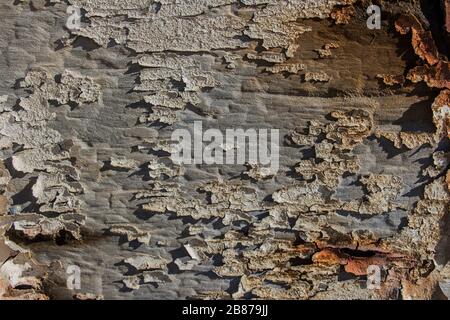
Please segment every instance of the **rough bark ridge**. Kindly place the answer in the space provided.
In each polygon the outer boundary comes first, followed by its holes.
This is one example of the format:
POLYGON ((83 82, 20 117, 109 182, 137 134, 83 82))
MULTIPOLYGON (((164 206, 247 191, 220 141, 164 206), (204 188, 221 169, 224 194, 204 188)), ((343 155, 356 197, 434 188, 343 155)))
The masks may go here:
POLYGON ((448 51, 449 1, 373 1, 382 8, 381 30, 371 30, 366 26, 368 1, 344 0, 13 0, 0 4, 2 33, 0 37, 0 298, 5 299, 130 299, 134 298, 163 299, 203 298, 208 299, 431 299, 448 298, 450 287, 448 193, 450 181, 448 144, 450 119, 450 77, 448 51), (205 128, 275 128, 281 130, 280 169, 276 173, 256 165, 179 165, 171 162, 171 135, 177 128, 187 128, 200 119, 205 128), (68 5, 82 8, 81 28, 68 30, 66 26, 68 5), (366 287, 369 266, 381 267, 381 285, 374 289, 366 287), (81 288, 70 288, 66 284, 70 265, 81 268, 81 288))

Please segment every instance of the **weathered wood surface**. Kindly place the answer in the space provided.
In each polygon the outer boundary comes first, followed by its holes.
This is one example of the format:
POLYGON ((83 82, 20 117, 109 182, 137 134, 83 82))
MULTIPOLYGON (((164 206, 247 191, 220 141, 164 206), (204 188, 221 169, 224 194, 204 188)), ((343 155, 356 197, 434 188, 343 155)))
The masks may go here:
POLYGON ((2 160, 0 168, 0 294, 2 298, 48 299, 95 298, 124 299, 243 298, 292 299, 446 299, 450 279, 448 205, 448 177, 449 73, 447 56, 448 1, 428 1, 383 1, 381 30, 366 27, 368 1, 336 0, 210 0, 193 1, 157 0, 16 0, 0 4, 0 144, 2 160), (265 175, 261 168, 241 165, 176 165, 171 162, 168 146, 172 132, 180 128, 191 128, 194 121, 202 121, 204 128, 269 128, 281 130, 280 169, 273 175, 265 175), (81 29, 66 29, 68 4, 82 9, 81 29), (367 273, 371 265, 381 266, 381 287, 376 289, 367 288, 367 273), (67 270, 72 265, 81 270, 81 289, 67 288, 67 270))

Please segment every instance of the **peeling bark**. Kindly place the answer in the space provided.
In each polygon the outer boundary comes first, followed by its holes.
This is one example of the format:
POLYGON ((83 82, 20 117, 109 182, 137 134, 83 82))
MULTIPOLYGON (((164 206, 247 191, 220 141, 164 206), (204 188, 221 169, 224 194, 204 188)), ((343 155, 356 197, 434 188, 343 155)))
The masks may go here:
MULTIPOLYGON (((116 299, 433 299, 438 291, 448 295, 449 271, 448 235, 450 108, 449 61, 418 2, 402 1, 383 4, 382 29, 370 30, 366 25, 368 1, 334 0, 208 0, 194 1, 156 0, 78 0, 56 1, 23 0, 0 7, 5 26, 1 39, 0 128, 0 299, 68 299, 85 300, 116 299), (237 165, 178 164, 172 161, 173 145, 171 134, 177 129, 189 129, 194 121, 202 121, 205 129, 276 128, 282 133, 279 171, 250 161, 237 165), (84 9, 80 28, 65 29, 67 5, 84 9), (66 282, 71 265, 81 270, 81 288, 69 288, 66 282), (367 280, 374 265, 381 269, 379 288, 369 288, 367 280)), ((443 1, 442 14, 449 29, 448 1, 443 1)), ((236 149, 223 141, 220 146, 225 154, 236 149)))

